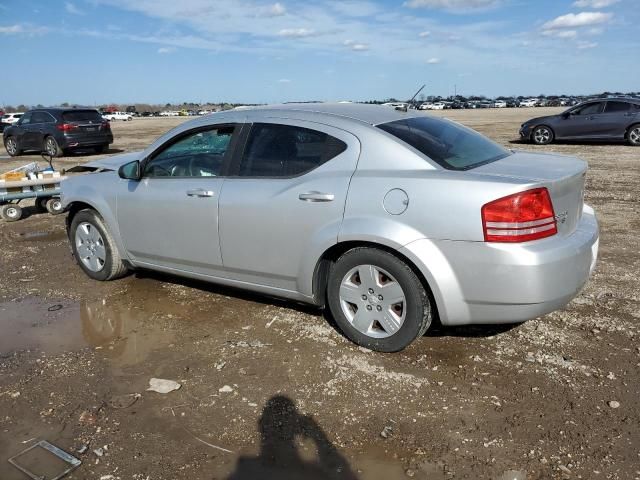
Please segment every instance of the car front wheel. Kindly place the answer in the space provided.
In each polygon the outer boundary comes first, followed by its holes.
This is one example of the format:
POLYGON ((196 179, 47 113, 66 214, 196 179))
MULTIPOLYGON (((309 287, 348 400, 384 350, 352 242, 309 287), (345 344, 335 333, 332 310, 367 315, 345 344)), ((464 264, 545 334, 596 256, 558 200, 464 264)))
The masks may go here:
POLYGON ((539 126, 534 129, 531 136, 533 143, 540 145, 546 145, 551 143, 554 139, 554 134, 550 127, 544 126, 539 126))
POLYGON ((13 157, 18 156, 22 153, 18 147, 17 140, 13 137, 9 137, 5 142, 5 148, 8 154, 13 157))
POLYGON ((331 268, 327 290, 328 304, 335 321, 346 336, 357 344, 370 349, 383 352, 394 352, 404 349, 417 338, 423 335, 432 322, 431 304, 427 293, 421 281, 407 264, 392 254, 375 248, 362 247, 353 249, 342 255, 331 268))
POLYGON ((640 124, 637 124, 632 126, 629 130, 628 137, 628 141, 631 146, 640 146, 640 124))
POLYGON ((128 271, 121 258, 114 240, 100 215, 92 210, 82 210, 74 216, 68 232, 73 254, 82 270, 92 279, 103 281, 112 280, 124 276, 128 271))

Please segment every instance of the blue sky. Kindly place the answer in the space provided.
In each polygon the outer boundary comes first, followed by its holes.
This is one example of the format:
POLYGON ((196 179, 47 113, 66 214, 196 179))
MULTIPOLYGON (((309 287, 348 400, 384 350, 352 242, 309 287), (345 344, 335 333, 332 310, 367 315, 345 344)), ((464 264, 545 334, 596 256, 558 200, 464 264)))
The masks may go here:
POLYGON ((528 95, 640 90, 640 4, 639 0, 323 0, 317 1, 271 0, 0 0, 0 36, 3 58, 0 104, 143 102, 158 103, 192 101, 275 102, 301 100, 361 100, 392 97, 407 98, 424 82, 427 95, 471 94, 498 95, 528 95))

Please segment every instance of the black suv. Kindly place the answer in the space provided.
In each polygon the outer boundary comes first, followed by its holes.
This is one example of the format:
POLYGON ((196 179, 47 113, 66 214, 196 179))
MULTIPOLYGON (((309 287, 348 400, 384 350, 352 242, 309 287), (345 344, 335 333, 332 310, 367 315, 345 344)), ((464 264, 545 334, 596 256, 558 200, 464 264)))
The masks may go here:
POLYGON ((55 157, 61 156, 67 151, 77 148, 92 148, 99 153, 105 152, 113 141, 113 135, 108 121, 104 120, 98 111, 94 109, 72 108, 43 108, 28 111, 14 124, 4 129, 3 136, 5 149, 10 156, 16 156, 27 150, 44 152, 55 157))

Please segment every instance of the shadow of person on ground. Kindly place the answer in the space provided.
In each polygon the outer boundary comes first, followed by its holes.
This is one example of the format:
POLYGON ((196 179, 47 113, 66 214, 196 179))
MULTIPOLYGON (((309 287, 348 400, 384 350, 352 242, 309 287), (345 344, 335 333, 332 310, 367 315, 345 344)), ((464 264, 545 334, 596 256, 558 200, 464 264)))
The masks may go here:
POLYGON ((269 399, 258 422, 261 435, 261 449, 258 457, 239 457, 235 470, 226 480, 283 480, 292 479, 317 480, 357 480, 356 476, 346 460, 329 440, 317 423, 310 416, 300 415, 293 401, 285 396, 276 396, 269 399), (303 458, 296 444, 299 440, 309 440, 314 444, 317 454, 313 460, 303 458))

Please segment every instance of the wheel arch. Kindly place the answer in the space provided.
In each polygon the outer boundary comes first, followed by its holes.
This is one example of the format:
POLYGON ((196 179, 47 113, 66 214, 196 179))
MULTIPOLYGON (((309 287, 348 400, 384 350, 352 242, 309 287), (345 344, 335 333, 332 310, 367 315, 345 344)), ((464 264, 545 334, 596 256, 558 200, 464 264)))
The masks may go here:
POLYGON ((543 122, 537 124, 532 127, 529 136, 530 139, 532 139, 535 130, 540 127, 544 127, 548 128, 551 132, 553 136, 553 139, 556 139, 556 132, 554 128, 548 124, 543 122))
POLYGON ((352 249, 365 247, 378 249, 389 253, 407 264, 417 276, 425 289, 429 298, 432 308, 433 320, 439 322, 438 305, 429 282, 424 274, 410 258, 393 248, 383 244, 370 241, 350 240, 337 243, 325 250, 316 264, 314 271, 312 284, 314 303, 320 306, 325 306, 326 302, 326 293, 328 282, 330 269, 333 263, 343 254, 352 249))

